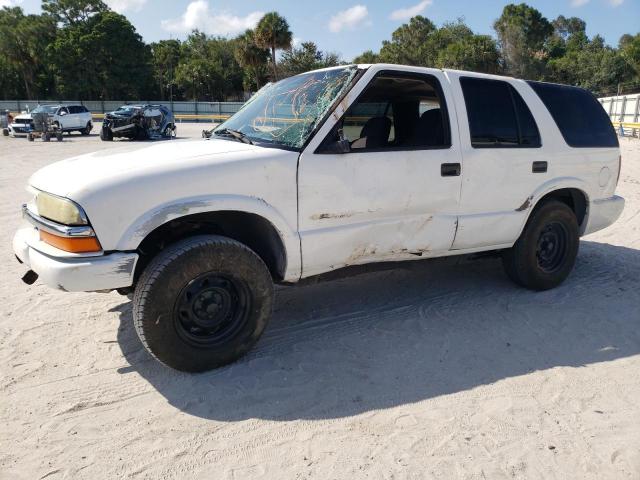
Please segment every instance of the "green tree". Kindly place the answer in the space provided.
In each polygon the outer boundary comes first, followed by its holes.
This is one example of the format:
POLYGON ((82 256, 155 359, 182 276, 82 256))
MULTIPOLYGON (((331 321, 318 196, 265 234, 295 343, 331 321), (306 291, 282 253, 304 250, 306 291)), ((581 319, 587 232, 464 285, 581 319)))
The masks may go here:
POLYGON ((521 2, 519 5, 511 4, 504 7, 502 14, 494 23, 494 28, 497 33, 507 72, 521 78, 539 78, 544 70, 545 60, 544 45, 553 32, 554 27, 539 11, 521 2))
POLYGON ((169 40, 163 40, 150 44, 153 74, 156 90, 159 92, 161 100, 165 100, 167 89, 172 91, 175 84, 174 73, 180 61, 181 51, 181 41, 171 39, 169 40))
POLYGON ((269 57, 269 50, 258 46, 255 40, 255 34, 253 30, 248 29, 243 34, 236 38, 234 51, 236 60, 244 70, 244 84, 247 90, 259 90, 266 80, 267 74, 267 64, 269 57))
POLYGON ((291 48, 292 36, 288 23, 285 18, 281 16, 276 12, 269 12, 262 17, 255 29, 255 40, 257 45, 263 48, 269 48, 271 52, 271 59, 273 67, 273 73, 274 81, 278 80, 276 61, 276 49, 287 49, 291 48))
POLYGON ((498 72, 500 65, 500 56, 496 43, 491 37, 484 35, 475 35, 471 29, 460 19, 454 22, 445 23, 440 29, 426 17, 416 16, 393 32, 391 41, 384 41, 379 56, 375 56, 372 52, 368 53, 370 60, 379 60, 385 62, 443 68, 453 68, 493 73, 498 72))
POLYGON ((16 73, 24 87, 24 92, 29 100, 47 94, 51 88, 50 75, 46 63, 45 53, 47 44, 51 42, 55 36, 55 23, 50 17, 39 15, 25 15, 22 9, 18 7, 0 9, 0 51, 4 58, 6 71, 16 73))
POLYGON ((291 49, 284 52, 280 63, 281 69, 286 76, 291 76, 312 70, 340 65, 340 60, 338 55, 333 53, 327 53, 320 51, 314 42, 303 42, 300 47, 291 49))
POLYGON ((621 54, 624 59, 633 70, 635 74, 635 81, 640 81, 640 32, 634 36, 629 34, 627 34, 622 36, 619 42, 619 49, 621 54))
POLYGON ((597 35, 593 39, 589 40, 584 33, 580 32, 571 36, 567 41, 566 51, 563 56, 549 60, 545 77, 546 80, 580 86, 600 95, 616 93, 617 85, 629 78, 630 72, 629 66, 623 57, 619 52, 605 44, 603 38, 597 35))
POLYGON ((416 16, 411 18, 408 24, 404 24, 392 33, 392 39, 389 41, 384 40, 379 55, 380 62, 414 65, 431 66, 435 65, 436 55, 428 41, 431 36, 437 29, 434 23, 430 20, 421 16, 416 16))
POLYGON ((145 45, 133 26, 124 16, 111 11, 107 11, 94 14, 81 21, 75 21, 59 30, 57 38, 47 49, 60 94, 83 99, 91 98, 120 99, 140 98, 149 90, 152 80, 150 48, 145 45))
POLYGON ((358 56, 353 59, 353 64, 372 64, 380 62, 379 54, 376 53, 371 50, 367 50, 358 56))
POLYGON ((471 35, 466 38, 451 43, 439 52, 437 58, 436 65, 441 68, 447 68, 495 74, 500 72, 500 55, 495 40, 489 36, 485 35, 471 35))
POLYGON ((198 31, 193 31, 182 45, 181 61, 176 71, 176 81, 189 98, 216 101, 224 101, 228 96, 235 95, 242 91, 243 79, 243 72, 234 55, 234 41, 223 38, 211 38, 198 31))
POLYGON ((103 13, 109 10, 108 6, 101 0, 42 0, 42 11, 54 18, 57 22, 66 26, 80 23, 84 23, 88 21, 90 17, 98 13, 103 13))

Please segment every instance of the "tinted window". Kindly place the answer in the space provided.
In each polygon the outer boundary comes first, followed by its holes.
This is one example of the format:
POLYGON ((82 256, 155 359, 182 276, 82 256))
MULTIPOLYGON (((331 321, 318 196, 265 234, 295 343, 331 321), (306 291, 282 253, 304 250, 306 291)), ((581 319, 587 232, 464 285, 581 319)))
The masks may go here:
POLYGON ((601 105, 591 93, 581 88, 562 85, 530 81, 529 84, 538 95, 549 111, 568 145, 575 147, 618 147, 618 141, 612 124, 607 114, 601 105))
MULTIPOLYGON (((338 126, 342 131, 343 138, 349 141, 351 151, 438 148, 446 148, 450 146, 450 139, 447 112, 438 81, 430 75, 420 75, 395 72, 381 72, 371 81, 357 100, 345 114, 338 126)), ((329 143, 336 140, 334 131, 325 141, 329 143)))
POLYGON ((505 81, 464 77, 460 79, 467 110, 472 146, 476 148, 509 147, 540 147, 540 136, 534 119, 528 107, 515 89, 505 81))

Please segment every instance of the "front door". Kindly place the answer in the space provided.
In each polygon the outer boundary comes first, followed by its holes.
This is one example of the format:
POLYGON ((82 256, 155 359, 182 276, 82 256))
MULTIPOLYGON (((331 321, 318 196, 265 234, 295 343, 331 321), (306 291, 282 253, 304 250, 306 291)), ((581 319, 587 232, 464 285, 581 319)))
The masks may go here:
POLYGON ((344 266, 375 261, 410 259, 430 256, 449 250, 454 239, 461 182, 461 159, 456 121, 449 122, 454 103, 442 85, 447 80, 441 72, 417 73, 407 69, 382 70, 371 67, 340 105, 350 105, 346 111, 336 110, 300 157, 298 182, 299 194, 299 224, 303 262, 303 276, 310 276, 344 266), (342 145, 343 153, 336 152, 336 144, 342 145))

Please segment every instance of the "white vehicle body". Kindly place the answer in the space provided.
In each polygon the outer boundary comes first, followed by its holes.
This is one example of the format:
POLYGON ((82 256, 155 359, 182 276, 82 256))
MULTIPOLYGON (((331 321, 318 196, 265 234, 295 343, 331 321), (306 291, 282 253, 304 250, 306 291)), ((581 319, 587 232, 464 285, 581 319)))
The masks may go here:
MULTIPOLYGON (((89 126, 89 132, 93 124, 91 113, 84 106, 77 104, 69 105, 41 105, 36 108, 45 108, 53 124, 63 131, 85 131, 89 126)), ((15 117, 14 121, 10 126, 10 135, 15 137, 18 136, 27 136, 32 118, 30 113, 24 113, 15 117)))
POLYGON ((621 214, 625 201, 614 194, 620 167, 619 148, 573 148, 567 144, 545 104, 527 82, 510 78, 455 71, 393 65, 366 65, 348 93, 335 105, 301 151, 265 147, 220 139, 164 143, 137 150, 134 159, 128 149, 102 151, 52 164, 31 176, 30 188, 72 200, 84 210, 103 251, 87 254, 70 254, 40 240, 37 229, 60 229, 39 217, 32 204, 25 209, 32 222, 17 232, 13 243, 17 257, 35 271, 46 284, 69 291, 97 291, 131 287, 135 282, 141 243, 156 230, 174 219, 207 212, 243 212, 263 218, 275 231, 283 249, 278 281, 291 282, 349 265, 444 256, 510 248, 519 237, 533 209, 544 196, 557 191, 572 196, 582 236, 612 224, 621 214), (323 141, 379 72, 426 75, 438 81, 446 107, 450 144, 445 147, 339 153, 318 152, 323 141), (473 148, 467 109, 460 81, 462 77, 495 80, 509 84, 524 100, 537 125, 542 144, 536 148, 473 148), (535 162, 546 162, 544 171, 536 171, 535 162))
POLYGON ((30 113, 22 113, 15 116, 12 122, 8 126, 10 136, 15 137, 26 137, 30 128, 32 120, 30 113))

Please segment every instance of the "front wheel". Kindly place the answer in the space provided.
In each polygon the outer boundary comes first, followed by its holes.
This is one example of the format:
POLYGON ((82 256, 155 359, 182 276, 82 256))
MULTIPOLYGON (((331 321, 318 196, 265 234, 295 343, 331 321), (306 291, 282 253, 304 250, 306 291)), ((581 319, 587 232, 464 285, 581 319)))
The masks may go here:
POLYGON ((546 201, 533 212, 520 237, 511 249, 505 251, 503 255, 503 265, 508 276, 517 284, 533 290, 545 290, 553 288, 560 284, 568 277, 574 266, 579 247, 579 230, 575 213, 565 204, 558 201, 546 201))
POLYGON ((113 134, 110 128, 108 127, 104 127, 104 125, 101 129, 100 133, 100 137, 102 141, 112 141, 113 139, 113 134))
POLYGON ((133 300, 133 314, 135 328, 143 345, 159 361, 177 370, 195 372, 210 370, 230 363, 241 357, 256 343, 270 319, 273 306, 274 290, 269 270, 257 254, 242 244, 226 237, 209 235, 188 238, 165 249, 146 267, 137 284, 133 300))

